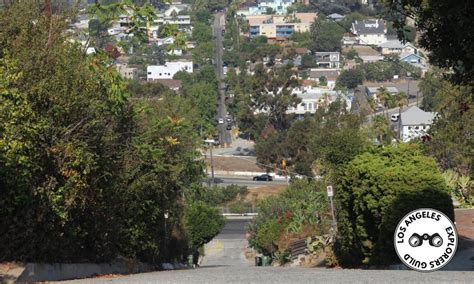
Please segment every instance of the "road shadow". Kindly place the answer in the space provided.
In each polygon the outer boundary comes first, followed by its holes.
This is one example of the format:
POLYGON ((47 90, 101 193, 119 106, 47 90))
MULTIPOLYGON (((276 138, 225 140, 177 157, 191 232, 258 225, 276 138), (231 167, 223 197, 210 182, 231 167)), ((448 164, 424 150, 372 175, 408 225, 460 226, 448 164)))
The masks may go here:
POLYGON ((200 266, 197 268, 202 269, 215 268, 224 267, 228 267, 231 265, 203 265, 205 266, 200 266))

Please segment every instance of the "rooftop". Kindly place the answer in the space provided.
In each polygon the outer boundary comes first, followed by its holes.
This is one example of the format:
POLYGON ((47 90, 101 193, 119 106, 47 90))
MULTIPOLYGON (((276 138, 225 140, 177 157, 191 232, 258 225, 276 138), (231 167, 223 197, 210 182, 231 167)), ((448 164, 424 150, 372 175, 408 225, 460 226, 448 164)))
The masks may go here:
POLYGON ((355 21, 352 25, 352 29, 357 35, 366 34, 385 34, 385 23, 382 21, 377 19, 375 20, 355 21))
POLYGON ((401 113, 401 121, 402 125, 431 125, 433 121, 436 116, 436 113, 432 112, 426 112, 415 106, 412 106, 405 111, 401 113))
MULTIPOLYGON (((377 86, 375 87, 367 87, 367 91, 370 93, 377 93, 379 92, 379 88, 381 88, 384 86, 377 86)), ((395 87, 387 86, 389 87, 384 87, 387 91, 388 92, 392 94, 397 93, 400 91, 395 87)))
POLYGON ((328 79, 336 79, 339 75, 340 74, 338 70, 332 69, 311 69, 309 73, 310 78, 319 78, 323 76, 327 78, 328 79))
POLYGON ((401 49, 404 47, 404 44, 398 40, 389 40, 385 42, 380 44, 379 47, 384 48, 401 49))
POLYGON ((342 19, 346 17, 337 13, 334 13, 329 15, 326 17, 333 19, 337 20, 338 19, 342 19))

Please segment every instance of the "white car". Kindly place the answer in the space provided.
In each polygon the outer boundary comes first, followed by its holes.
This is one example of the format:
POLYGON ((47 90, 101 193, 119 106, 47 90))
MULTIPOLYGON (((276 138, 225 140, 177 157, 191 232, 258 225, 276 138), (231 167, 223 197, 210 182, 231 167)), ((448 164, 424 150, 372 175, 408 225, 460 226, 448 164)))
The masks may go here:
POLYGON ((224 123, 224 119, 223 118, 219 118, 218 121, 219 124, 223 124, 224 123))
POLYGON ((391 117, 391 121, 396 122, 397 122, 399 118, 399 114, 397 112, 396 114, 392 114, 391 117))

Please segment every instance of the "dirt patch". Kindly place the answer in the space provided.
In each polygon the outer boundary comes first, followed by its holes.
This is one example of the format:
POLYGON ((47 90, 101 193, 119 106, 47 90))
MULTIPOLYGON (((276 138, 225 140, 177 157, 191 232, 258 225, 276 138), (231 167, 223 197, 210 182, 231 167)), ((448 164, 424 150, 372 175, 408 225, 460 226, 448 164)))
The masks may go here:
POLYGON ((460 241, 460 247, 474 247, 474 209, 461 209, 459 210, 455 210, 455 214, 456 228, 457 229, 460 241))
POLYGON ((244 201, 249 202, 256 204, 257 202, 270 196, 278 194, 286 188, 287 188, 287 185, 267 185, 269 186, 265 186, 254 188, 252 188, 248 189, 248 194, 244 197, 244 201))
POLYGON ((355 49, 357 52, 359 56, 374 55, 379 55, 380 53, 372 48, 367 46, 350 46, 352 47, 347 47, 342 49, 342 53, 346 54, 351 48, 355 49))
MULTIPOLYGON (((214 166, 214 170, 219 171, 239 171, 260 172, 264 172, 261 168, 256 165, 256 157, 213 157, 214 166)), ((210 158, 206 156, 206 164, 208 165, 208 169, 210 172, 210 158)))

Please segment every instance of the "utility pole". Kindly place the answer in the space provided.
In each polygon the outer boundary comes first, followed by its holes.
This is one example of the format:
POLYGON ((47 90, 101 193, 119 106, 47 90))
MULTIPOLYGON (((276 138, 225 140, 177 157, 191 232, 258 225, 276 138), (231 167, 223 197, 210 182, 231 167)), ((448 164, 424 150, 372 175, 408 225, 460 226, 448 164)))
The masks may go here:
MULTIPOLYGON (((203 141, 209 145, 210 145, 210 150, 211 168, 211 179, 208 184, 210 186, 214 184, 214 171, 213 154, 213 146, 215 142, 215 140, 213 139, 207 139, 203 141)), ((207 172, 207 164, 206 166, 206 174, 207 172)))
POLYGON ((214 171, 213 154, 213 144, 211 144, 210 150, 211 166, 211 184, 214 185, 214 171))
POLYGON ((407 95, 409 99, 410 96, 410 85, 411 73, 409 72, 407 72, 407 95))

